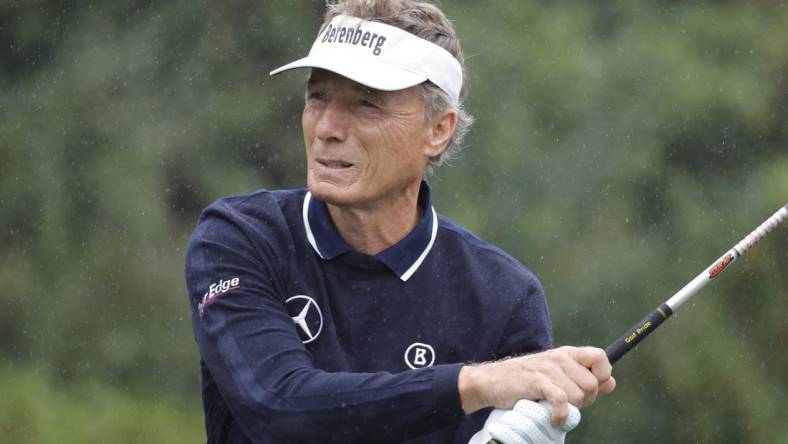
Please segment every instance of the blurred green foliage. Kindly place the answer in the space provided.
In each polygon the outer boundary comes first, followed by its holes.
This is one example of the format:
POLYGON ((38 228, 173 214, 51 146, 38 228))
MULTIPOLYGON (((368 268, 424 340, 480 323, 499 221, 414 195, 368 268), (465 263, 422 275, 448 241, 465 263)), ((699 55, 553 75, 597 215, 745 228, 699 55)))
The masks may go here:
POLYGON ((54 380, 39 370, 29 367, 16 368, 7 366, 0 373, 0 392, 4 393, 0 401, 0 428, 4 441, 18 444, 59 443, 107 443, 138 442, 143 443, 196 442, 204 439, 204 432, 194 425, 201 422, 201 413, 193 409, 173 408, 177 403, 169 393, 137 393, 133 387, 118 388, 99 381, 83 381, 67 386, 60 381, 54 380))
MULTIPOLYGON (((182 274, 184 248, 200 210, 216 198, 261 188, 299 187, 304 181, 300 116, 304 75, 295 73, 270 79, 267 71, 307 52, 324 8, 319 1, 138 1, 126 2, 0 2, 0 288, 0 431, 9 442, 196 442, 203 436, 196 349, 192 341, 182 274)), ((788 200, 788 9, 780 2, 517 1, 487 2, 455 0, 442 5, 463 39, 471 85, 468 108, 478 118, 462 157, 431 177, 437 209, 521 259, 540 276, 548 294, 558 343, 607 345, 788 200)), ((788 406, 788 272, 785 226, 753 250, 617 367, 618 392, 584 411, 584 422, 569 438, 572 443, 647 441, 681 443, 785 443, 788 427, 781 417, 788 406)))

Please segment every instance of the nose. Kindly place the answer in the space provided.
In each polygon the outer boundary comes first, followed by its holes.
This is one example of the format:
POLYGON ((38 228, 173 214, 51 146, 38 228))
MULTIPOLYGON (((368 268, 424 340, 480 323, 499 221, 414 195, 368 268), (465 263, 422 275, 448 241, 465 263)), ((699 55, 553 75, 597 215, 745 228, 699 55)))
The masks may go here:
POLYGON ((343 142, 347 137, 350 118, 347 108, 338 100, 330 100, 326 105, 320 114, 316 123, 315 132, 316 137, 325 142, 343 142))

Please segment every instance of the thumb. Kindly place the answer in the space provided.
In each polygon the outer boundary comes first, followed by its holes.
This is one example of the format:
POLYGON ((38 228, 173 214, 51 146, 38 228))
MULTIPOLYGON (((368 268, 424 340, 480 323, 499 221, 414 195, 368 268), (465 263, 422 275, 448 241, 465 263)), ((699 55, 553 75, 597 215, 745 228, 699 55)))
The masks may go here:
POLYGON ((615 378, 611 376, 611 377, 600 385, 599 389, 599 393, 603 395, 607 395, 613 392, 616 386, 616 382, 615 378))

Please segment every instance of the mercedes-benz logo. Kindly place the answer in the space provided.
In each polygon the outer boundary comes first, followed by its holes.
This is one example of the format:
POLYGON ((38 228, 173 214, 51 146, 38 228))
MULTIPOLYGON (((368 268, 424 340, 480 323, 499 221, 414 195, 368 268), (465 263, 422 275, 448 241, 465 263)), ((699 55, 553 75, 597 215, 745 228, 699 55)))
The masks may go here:
POLYGON ((305 295, 295 295, 286 300, 286 304, 291 315, 295 313, 296 315, 292 317, 303 343, 306 344, 312 342, 318 337, 322 330, 323 322, 322 312, 313 298, 305 295))

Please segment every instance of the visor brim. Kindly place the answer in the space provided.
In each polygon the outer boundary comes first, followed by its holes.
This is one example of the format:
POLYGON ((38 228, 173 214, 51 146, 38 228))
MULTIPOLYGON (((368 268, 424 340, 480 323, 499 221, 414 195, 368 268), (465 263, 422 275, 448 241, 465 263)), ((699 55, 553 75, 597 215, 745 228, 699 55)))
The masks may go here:
POLYGON ((389 64, 368 60, 361 60, 357 57, 344 57, 340 54, 322 55, 312 54, 271 71, 269 75, 273 76, 289 70, 300 68, 317 68, 330 71, 373 89, 385 91, 393 91, 405 89, 422 83, 428 79, 424 76, 389 64))

